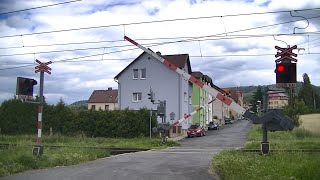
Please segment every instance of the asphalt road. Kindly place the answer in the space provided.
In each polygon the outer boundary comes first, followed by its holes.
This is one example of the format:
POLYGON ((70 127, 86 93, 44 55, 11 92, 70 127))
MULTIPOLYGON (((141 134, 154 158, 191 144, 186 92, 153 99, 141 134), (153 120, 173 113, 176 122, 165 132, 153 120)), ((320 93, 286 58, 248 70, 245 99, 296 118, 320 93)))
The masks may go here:
POLYGON ((243 120, 230 125, 225 126, 223 129, 215 130, 207 132, 205 137, 201 137, 187 138, 180 140, 181 146, 162 150, 152 150, 144 152, 140 152, 113 156, 78 165, 63 167, 58 167, 40 170, 24 172, 16 175, 0 178, 11 180, 110 180, 149 180, 162 179, 187 180, 191 179, 202 180, 210 180, 215 179, 209 172, 210 163, 213 155, 224 149, 237 148, 243 146, 246 139, 246 135, 251 125, 250 122, 243 120))

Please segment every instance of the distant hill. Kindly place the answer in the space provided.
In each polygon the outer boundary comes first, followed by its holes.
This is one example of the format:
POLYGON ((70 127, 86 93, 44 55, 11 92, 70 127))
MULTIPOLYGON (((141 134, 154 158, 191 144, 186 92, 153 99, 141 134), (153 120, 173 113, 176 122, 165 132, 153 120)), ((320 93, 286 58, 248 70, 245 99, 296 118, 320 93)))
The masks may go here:
MULTIPOLYGON (((230 87, 231 89, 240 90, 242 93, 243 91, 244 99, 245 101, 250 102, 252 99, 254 93, 257 90, 258 86, 241 86, 239 87, 230 87)), ((265 87, 266 86, 270 88, 268 89, 277 90, 284 90, 282 89, 277 88, 275 84, 271 84, 273 85, 261 85, 261 87, 265 87)), ((299 93, 303 85, 303 82, 297 82, 297 93, 299 93)), ((318 95, 320 95, 320 87, 312 85, 313 89, 315 90, 318 95)))
POLYGON ((78 107, 87 107, 88 105, 88 100, 79 100, 81 101, 77 101, 69 105, 69 106, 78 107))

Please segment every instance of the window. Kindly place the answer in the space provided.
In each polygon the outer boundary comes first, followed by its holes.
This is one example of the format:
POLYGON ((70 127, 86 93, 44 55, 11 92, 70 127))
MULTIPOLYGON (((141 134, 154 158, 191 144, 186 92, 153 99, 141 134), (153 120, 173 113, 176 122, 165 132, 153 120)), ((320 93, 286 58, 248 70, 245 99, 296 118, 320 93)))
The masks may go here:
POLYGON ((184 92, 184 101, 187 102, 187 94, 188 93, 184 92))
POLYGON ((189 104, 192 105, 192 100, 190 95, 189 98, 189 104))
POLYGON ((140 76, 141 79, 146 79, 146 69, 144 68, 145 69, 141 69, 140 72, 141 75, 140 76))
POLYGON ((109 110, 109 105, 105 105, 105 110, 109 110))
POLYGON ((133 69, 133 79, 138 79, 138 71, 139 73, 138 69, 133 69))
POLYGON ((92 105, 91 108, 91 110, 96 110, 96 106, 94 105, 92 105))
POLYGON ((142 100, 142 93, 140 92, 138 93, 133 93, 133 102, 138 102, 142 100))

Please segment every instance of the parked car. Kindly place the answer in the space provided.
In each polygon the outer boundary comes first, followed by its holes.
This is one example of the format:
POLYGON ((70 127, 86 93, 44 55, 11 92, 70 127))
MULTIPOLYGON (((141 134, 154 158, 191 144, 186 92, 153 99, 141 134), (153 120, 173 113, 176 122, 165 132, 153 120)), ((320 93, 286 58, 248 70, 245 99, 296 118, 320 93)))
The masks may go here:
POLYGON ((210 122, 208 125, 208 130, 218 130, 219 128, 219 124, 216 122, 210 122))
POLYGON ((193 125, 192 125, 188 128, 187 133, 187 137, 200 136, 198 137, 205 136, 205 131, 203 127, 202 128, 199 124, 195 124, 193 125))
POLYGON ((232 124, 232 122, 230 118, 225 118, 225 125, 230 124, 232 124))

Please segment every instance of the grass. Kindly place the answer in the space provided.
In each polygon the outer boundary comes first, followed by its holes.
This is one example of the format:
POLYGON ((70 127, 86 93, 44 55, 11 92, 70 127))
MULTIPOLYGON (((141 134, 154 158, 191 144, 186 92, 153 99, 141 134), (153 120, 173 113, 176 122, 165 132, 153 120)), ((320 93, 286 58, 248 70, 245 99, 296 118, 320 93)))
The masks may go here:
MULTIPOLYGON (((320 134, 315 134, 307 129, 302 128, 304 127, 299 127, 290 132, 291 131, 285 132, 280 131, 274 132, 268 132, 268 140, 270 143, 270 149, 320 149, 320 134)), ((253 125, 252 129, 250 131, 248 136, 248 140, 245 146, 245 148, 250 149, 260 149, 260 144, 262 137, 261 125, 253 125)))
POLYGON ((223 180, 245 180, 249 179, 260 180, 282 180, 286 179, 299 180, 315 180, 320 178, 320 173, 319 168, 320 162, 320 158, 319 154, 285 153, 272 153, 267 156, 263 156, 259 154, 255 153, 245 153, 233 150, 231 151, 224 151, 215 156, 213 162, 213 167, 215 171, 219 176, 223 180))
MULTIPOLYGON (((150 138, 152 139, 146 137, 126 139, 124 138, 104 138, 100 137, 96 138, 88 138, 80 135, 76 137, 61 136, 57 135, 52 136, 43 136, 42 141, 44 145, 68 146, 75 147, 100 147, 123 148, 130 148, 153 149, 160 149, 180 145, 176 142, 170 141, 165 145, 160 145, 160 138, 150 138)), ((5 135, 0 135, 0 143, 5 143, 23 145, 31 145, 35 143, 35 137, 30 135, 17 135, 13 136, 5 135)))
POLYGON ((71 165, 93 160, 99 158, 110 156, 109 152, 101 150, 93 149, 74 149, 66 148, 52 149, 46 148, 43 155, 38 157, 33 156, 31 150, 33 148, 23 147, 12 148, 14 147, 0 150, 0 176, 6 176, 10 175, 27 170, 44 168, 48 167, 63 166, 71 165))
POLYGON ((305 115, 301 116, 302 125, 301 123, 301 125, 303 128, 308 130, 314 134, 319 134, 320 137, 320 114, 308 114, 310 115, 305 115))
MULTIPOLYGON (((221 179, 267 179, 304 179, 309 180, 316 179, 320 179, 320 173, 319 169, 320 165, 320 153, 288 152, 283 151, 273 152, 266 156, 260 155, 260 153, 251 153, 241 152, 233 150, 223 151, 213 157, 212 164, 212 170, 219 175, 221 179)), ((288 150, 295 149, 320 149, 320 131, 313 128, 320 126, 320 119, 316 119, 320 116, 320 114, 315 114, 313 115, 306 115, 301 117, 302 122, 302 126, 290 132, 268 132, 268 140, 270 143, 270 149, 288 150)), ((254 125, 250 131, 248 137, 248 141, 245 146, 245 148, 252 149, 260 149, 260 143, 262 136, 261 125, 254 125)))
POLYGON ((126 139, 120 138, 89 138, 81 136, 76 137, 58 136, 44 136, 42 140, 44 145, 44 154, 39 157, 34 157, 32 154, 32 145, 35 144, 35 137, 30 135, 18 135, 14 136, 4 135, 0 135, 0 143, 5 144, 17 144, 17 147, 8 146, 10 147, 7 149, 0 149, 0 177, 10 175, 27 170, 34 169, 39 169, 48 167, 63 166, 71 165, 93 160, 100 158, 109 156, 110 153, 100 149, 85 148, 88 147, 135 148, 148 149, 156 149, 165 148, 171 146, 175 146, 180 145, 176 142, 168 141, 166 145, 160 145, 160 139, 152 138, 152 139, 143 137, 139 138, 126 139), (45 147, 46 145, 69 146, 65 148, 54 148, 45 147))

